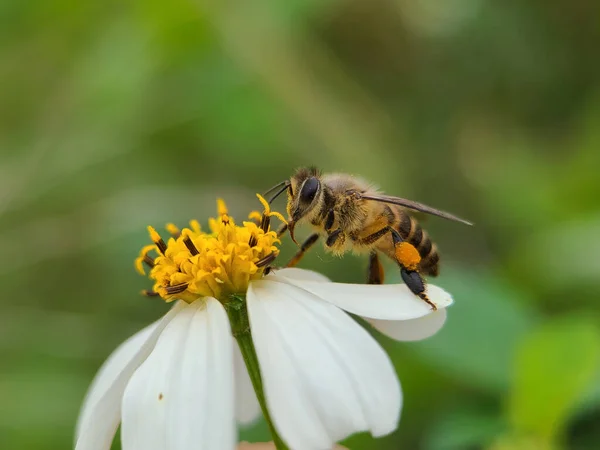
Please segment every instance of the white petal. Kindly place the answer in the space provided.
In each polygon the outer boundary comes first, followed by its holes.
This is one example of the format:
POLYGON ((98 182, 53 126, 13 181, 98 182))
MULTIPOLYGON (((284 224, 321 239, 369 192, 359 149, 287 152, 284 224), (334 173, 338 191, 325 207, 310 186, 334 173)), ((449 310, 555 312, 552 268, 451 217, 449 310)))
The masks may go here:
POLYGON ((273 270, 268 277, 272 276, 277 275, 277 277, 282 277, 293 280, 302 281, 327 282, 330 282, 331 280, 325 276, 317 272, 298 268, 282 268, 284 269, 273 270))
POLYGON ((233 345, 229 322, 223 306, 212 297, 198 300, 182 309, 162 332, 151 354, 135 373, 128 384, 123 398, 122 443, 124 450, 185 450, 189 449, 210 450, 227 450, 234 449, 236 438, 234 411, 233 345))
POLYGON ((276 427, 291 448, 306 450, 330 449, 334 443, 356 432, 368 430, 376 437, 392 432, 397 426, 401 405, 401 395, 399 383, 389 358, 375 340, 349 316, 341 310, 294 286, 265 279, 251 284, 247 295, 248 309, 253 337, 260 364, 267 404, 276 427))
POLYGON ((243 425, 247 425, 253 422, 260 416, 261 412, 260 407, 247 370, 241 353, 237 344, 234 344, 233 357, 233 364, 235 376, 235 402, 236 418, 239 423, 243 425))
POLYGON ((384 334, 398 341, 415 341, 424 339, 433 335, 441 329, 446 320, 447 313, 445 309, 440 309, 426 316, 410 320, 396 321, 372 319, 366 319, 370 324, 384 334))
POLYGON ((86 395, 78 421, 76 429, 76 450, 108 450, 111 446, 113 438, 121 418, 121 404, 122 396, 128 381, 135 371, 151 352, 161 332, 183 306, 179 303, 174 305, 163 318, 134 335, 117 348, 100 369, 86 395))
MULTIPOLYGON (((276 274, 268 279, 293 284, 310 293, 351 313, 370 318, 388 320, 406 320, 418 318, 432 313, 431 307, 421 299, 412 294, 405 284, 381 285, 350 284, 344 283, 329 283, 299 280, 291 278, 284 278, 276 274)), ((436 304, 438 308, 445 308, 452 303, 451 295, 439 287, 429 284, 427 293, 432 302, 436 304)))
POLYGON ((96 404, 98 400, 110 387, 116 378, 127 364, 140 349, 143 344, 157 327, 159 322, 158 320, 127 339, 115 350, 103 364, 95 376, 88 390, 81 409, 76 428, 76 438, 79 436, 82 424, 87 422, 90 415, 94 412, 92 406, 96 404))

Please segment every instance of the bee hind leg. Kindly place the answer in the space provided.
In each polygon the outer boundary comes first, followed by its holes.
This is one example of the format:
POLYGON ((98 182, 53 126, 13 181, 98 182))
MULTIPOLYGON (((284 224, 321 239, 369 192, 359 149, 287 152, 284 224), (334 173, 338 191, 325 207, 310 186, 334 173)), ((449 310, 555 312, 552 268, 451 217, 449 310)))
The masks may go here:
POLYGON ((403 280, 407 286, 411 291, 414 294, 431 306, 432 310, 437 310, 437 306, 429 299, 426 293, 426 289, 424 281, 420 274, 414 270, 409 270, 404 267, 401 267, 401 276, 403 280))
MULTIPOLYGON (((366 237, 359 239, 355 239, 355 243, 366 245, 372 244, 388 233, 392 234, 393 241, 395 248, 393 257, 401 269, 401 275, 403 280, 412 293, 420 298, 431 306, 432 310, 437 310, 437 306, 428 298, 426 291, 426 286, 425 282, 417 269, 421 259, 419 252, 413 245, 407 242, 402 238, 397 230, 388 225, 366 237)), ((371 252, 368 276, 368 284, 383 284, 383 271, 377 255, 375 251, 371 252)))
POLYGON ((431 306, 432 310, 437 310, 437 306, 431 301, 427 295, 425 282, 421 275, 417 269, 421 260, 421 258, 416 248, 411 244, 405 241, 396 230, 391 229, 392 236, 395 247, 395 258, 401 269, 401 276, 404 282, 412 293, 420 298, 431 306))

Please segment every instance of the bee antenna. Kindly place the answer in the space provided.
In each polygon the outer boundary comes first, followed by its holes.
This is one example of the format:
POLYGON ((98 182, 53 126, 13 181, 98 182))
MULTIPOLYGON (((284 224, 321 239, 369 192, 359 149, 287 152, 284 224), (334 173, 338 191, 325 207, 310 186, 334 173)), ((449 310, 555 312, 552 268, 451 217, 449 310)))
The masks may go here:
POLYGON ((287 190, 290 185, 289 181, 285 180, 287 181, 280 183, 269 191, 273 191, 275 188, 280 187, 280 188, 268 201, 269 205, 270 204, 281 194, 285 191, 287 190))
POLYGON ((289 180, 285 180, 283 181, 278 183, 266 191, 264 192, 263 197, 266 197, 268 194, 284 185, 289 184, 289 180))

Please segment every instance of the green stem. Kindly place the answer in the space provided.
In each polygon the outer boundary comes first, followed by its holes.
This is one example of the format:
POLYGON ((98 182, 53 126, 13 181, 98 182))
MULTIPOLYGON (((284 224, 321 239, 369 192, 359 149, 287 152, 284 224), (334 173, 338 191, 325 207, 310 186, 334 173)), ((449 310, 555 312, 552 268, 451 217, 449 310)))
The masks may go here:
POLYGON ((263 414, 269 429, 275 446, 277 450, 287 450, 289 449, 278 434, 273 424, 266 404, 258 360, 252 338, 245 299, 243 296, 236 295, 232 295, 229 302, 225 306, 230 322, 233 335, 237 341, 263 414))

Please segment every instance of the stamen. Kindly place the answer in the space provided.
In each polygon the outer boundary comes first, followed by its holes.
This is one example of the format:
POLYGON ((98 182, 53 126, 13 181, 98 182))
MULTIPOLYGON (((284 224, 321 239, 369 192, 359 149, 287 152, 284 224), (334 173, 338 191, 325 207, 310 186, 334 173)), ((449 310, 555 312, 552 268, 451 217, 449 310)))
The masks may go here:
POLYGON ((190 252, 192 256, 198 255, 199 253, 198 249, 196 247, 192 241, 189 235, 186 234, 183 241, 186 246, 190 252))
POLYGON ((178 294, 185 291, 188 287, 188 283, 183 283, 177 285, 166 287, 167 294, 171 295, 176 294, 178 294))
POLYGON ((277 257, 277 253, 273 252, 256 262, 255 265, 260 268, 265 266, 269 264, 274 261, 277 257))
POLYGON ((283 215, 275 211, 273 211, 269 213, 270 218, 271 217, 275 217, 279 220, 284 224, 286 224, 288 223, 286 219, 285 219, 283 215))
POLYGON ((155 243, 162 254, 164 255, 167 248, 167 246, 163 239, 162 239, 158 233, 152 226, 148 226, 147 228, 150 235, 151 240, 155 243))
POLYGON ((256 194, 256 195, 258 199, 261 203, 264 209, 264 211, 263 215, 269 215, 270 211, 270 206, 268 202, 259 194, 256 194))
POLYGON ((172 223, 168 223, 166 226, 167 231, 171 234, 172 237, 176 239, 181 235, 181 231, 180 230, 177 226, 172 223))
POLYGON ((228 214, 228 210, 224 200, 223 200, 219 198, 217 200, 217 211, 219 216, 226 215, 228 214))
POLYGON ((201 231, 201 227, 199 223, 196 219, 192 219, 194 220, 190 220, 190 228, 196 233, 200 233, 201 231))
POLYGON ((154 261, 147 253, 143 258, 143 262, 147 265, 148 265, 151 270, 155 265, 154 261))
POLYGON ((148 297, 155 297, 160 295, 160 294, 154 291, 150 290, 143 290, 142 289, 141 294, 148 297))
POLYGON ((152 245, 147 245, 142 248, 138 256, 135 260, 135 268, 141 275, 145 275, 144 264, 145 262, 152 269, 154 265, 154 259, 148 255, 150 251, 156 250, 156 244, 150 244, 152 245))
MULTIPOLYGON (((276 217, 284 223, 288 223, 281 214, 276 212, 271 212, 269 202, 266 201, 264 197, 257 193, 256 195, 258 199, 261 203, 264 209, 263 213, 260 217, 260 222, 259 226, 265 234, 269 231, 270 223, 270 217, 272 216, 276 217)), ((249 243, 252 248, 256 244, 256 239, 251 238, 249 243)), ((258 219, 259 215, 257 212, 253 212, 249 217, 256 218, 258 219)))
POLYGON ((261 221, 260 228, 266 233, 268 232, 270 224, 270 217, 267 213, 263 214, 261 221))
POLYGON ((257 242, 258 242, 256 237, 253 234, 250 238, 248 243, 251 248, 255 246, 256 246, 257 242))
POLYGON ((262 218, 262 214, 257 211, 252 211, 248 216, 248 218, 258 225, 261 222, 262 218))
POLYGON ((217 201, 218 216, 209 219, 209 232, 201 231, 200 224, 195 220, 190 221, 190 228, 180 228, 171 223, 166 225, 168 239, 163 239, 153 227, 147 227, 153 244, 143 247, 135 261, 135 267, 141 273, 148 272, 150 267, 150 277, 154 282, 154 288, 142 292, 144 296, 164 298, 167 302, 177 299, 190 303, 201 297, 212 296, 218 299, 224 298, 231 292, 243 292, 250 282, 262 278, 280 252, 273 245, 280 243, 275 231, 270 231, 272 216, 281 217, 271 210, 267 201, 259 196, 264 212, 253 212, 249 216, 255 223, 243 222, 243 226, 238 226, 228 214, 225 204, 222 200, 217 201))
MULTIPOLYGON (((264 209, 263 216, 275 217, 284 223, 287 223, 286 219, 279 213, 274 211, 272 212, 270 209, 269 201, 268 203, 260 194, 256 194, 264 209)), ((265 230, 266 233, 269 230, 265 230)))

